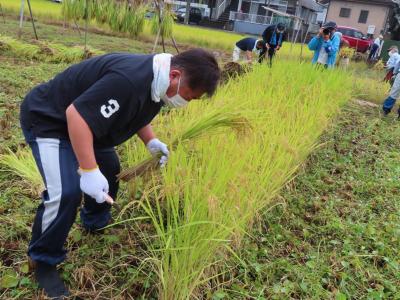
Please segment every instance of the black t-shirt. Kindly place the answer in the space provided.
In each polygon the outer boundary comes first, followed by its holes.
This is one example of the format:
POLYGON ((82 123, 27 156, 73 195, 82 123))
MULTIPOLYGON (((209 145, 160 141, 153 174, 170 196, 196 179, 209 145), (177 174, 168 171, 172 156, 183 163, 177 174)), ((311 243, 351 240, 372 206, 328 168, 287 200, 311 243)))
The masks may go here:
POLYGON ((101 147, 106 147, 118 145, 127 140, 140 129, 150 123, 160 110, 162 102, 157 103, 151 100, 151 85, 153 78, 153 55, 137 55, 122 53, 112 53, 90 59, 70 67, 48 82, 35 87, 25 98, 21 106, 21 125, 27 129, 31 129, 36 137, 69 139, 66 118, 66 109, 72 103, 91 129, 94 137, 94 145, 101 147))
POLYGON ((255 46, 257 39, 248 37, 241 40, 236 43, 236 46, 243 51, 252 51, 255 47, 255 46))

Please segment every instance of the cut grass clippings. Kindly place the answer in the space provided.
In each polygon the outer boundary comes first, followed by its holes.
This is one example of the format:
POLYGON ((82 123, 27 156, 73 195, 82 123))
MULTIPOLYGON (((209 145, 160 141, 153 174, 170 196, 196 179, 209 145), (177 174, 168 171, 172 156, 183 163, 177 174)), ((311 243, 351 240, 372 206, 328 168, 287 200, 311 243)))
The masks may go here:
POLYGON ((0 35, 0 52, 8 53, 22 59, 28 59, 37 60, 45 62, 58 63, 75 63, 87 58, 104 53, 101 51, 77 46, 73 47, 67 47, 61 44, 57 44, 38 41, 32 41, 32 43, 27 43, 4 35, 0 35))

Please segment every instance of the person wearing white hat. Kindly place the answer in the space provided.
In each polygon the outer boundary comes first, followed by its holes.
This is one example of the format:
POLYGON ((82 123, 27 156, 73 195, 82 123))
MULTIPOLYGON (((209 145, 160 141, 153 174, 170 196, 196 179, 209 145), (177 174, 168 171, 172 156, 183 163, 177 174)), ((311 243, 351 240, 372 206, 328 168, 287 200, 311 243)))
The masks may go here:
POLYGON ((387 73, 384 79, 384 81, 391 81, 393 74, 393 72, 396 66, 400 61, 400 54, 398 53, 399 51, 397 46, 391 46, 388 50, 389 59, 388 60, 385 66, 387 73))

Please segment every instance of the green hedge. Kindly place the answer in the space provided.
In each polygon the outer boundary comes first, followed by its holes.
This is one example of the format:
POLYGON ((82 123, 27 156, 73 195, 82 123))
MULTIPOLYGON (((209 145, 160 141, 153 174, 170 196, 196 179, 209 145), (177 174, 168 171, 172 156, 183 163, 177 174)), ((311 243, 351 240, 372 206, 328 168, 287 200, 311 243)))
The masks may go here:
POLYGON ((400 50, 400 41, 390 40, 385 40, 384 43, 381 54, 381 57, 383 61, 387 61, 389 58, 387 50, 392 46, 397 46, 400 50))

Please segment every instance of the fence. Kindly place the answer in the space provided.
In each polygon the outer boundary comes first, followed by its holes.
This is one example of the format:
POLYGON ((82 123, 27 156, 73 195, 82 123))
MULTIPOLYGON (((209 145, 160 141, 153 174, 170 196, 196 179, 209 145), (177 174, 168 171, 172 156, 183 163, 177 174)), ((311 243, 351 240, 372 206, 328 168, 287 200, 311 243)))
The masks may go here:
POLYGON ((234 21, 239 21, 252 23, 257 24, 271 24, 272 22, 273 17, 271 16, 265 16, 253 14, 244 13, 232 11, 230 13, 229 20, 234 21))
POLYGON ((214 20, 216 20, 222 15, 226 8, 230 5, 231 1, 232 0, 223 0, 214 11, 212 16, 214 20))

